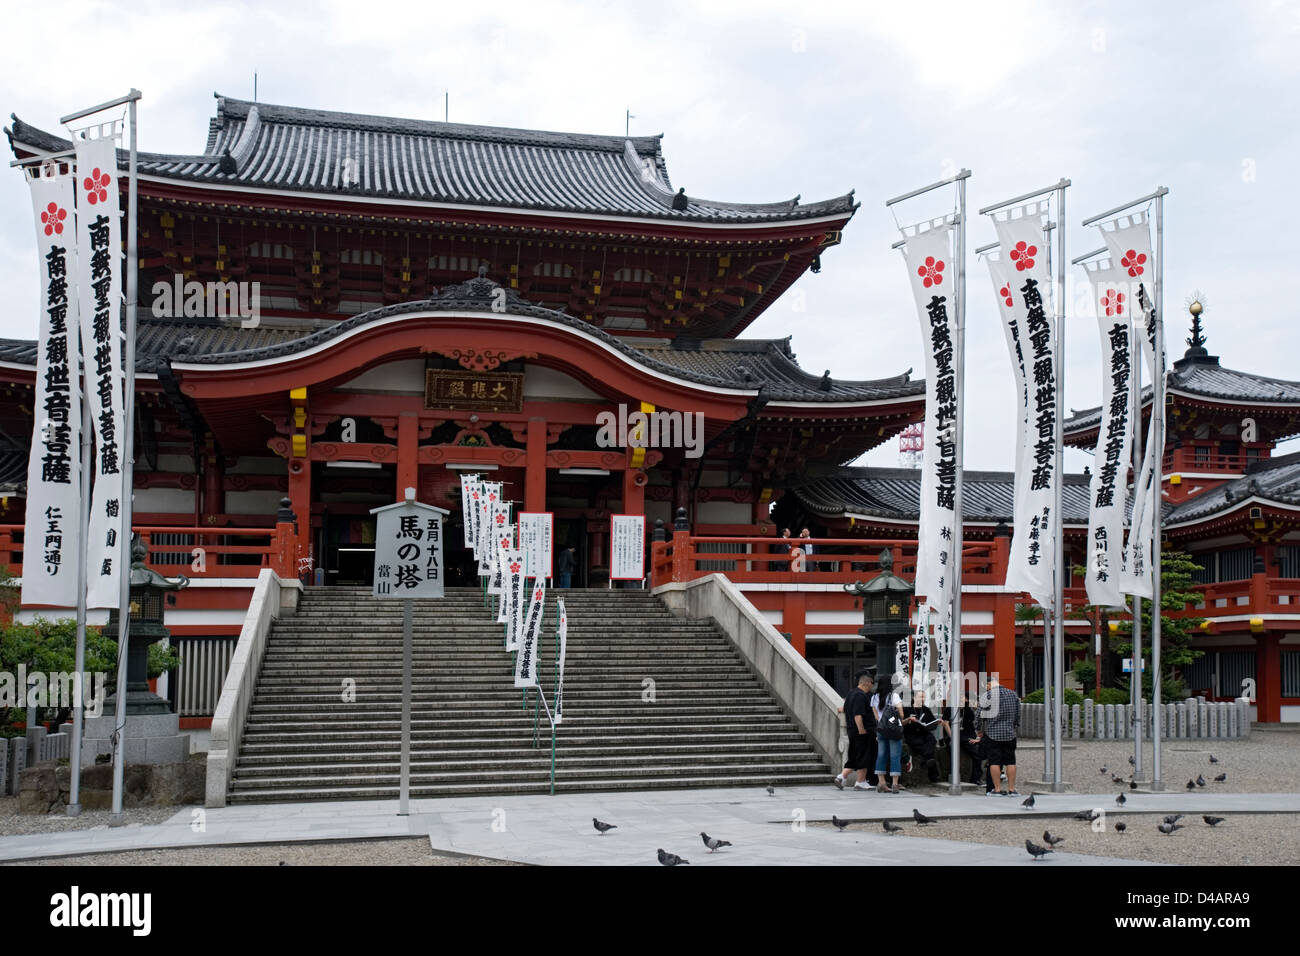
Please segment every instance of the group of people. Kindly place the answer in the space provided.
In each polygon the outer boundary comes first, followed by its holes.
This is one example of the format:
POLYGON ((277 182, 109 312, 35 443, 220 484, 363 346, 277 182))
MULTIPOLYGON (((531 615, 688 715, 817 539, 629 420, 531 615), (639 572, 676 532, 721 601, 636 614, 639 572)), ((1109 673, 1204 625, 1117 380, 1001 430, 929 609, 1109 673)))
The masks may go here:
MULTIPOLYGON (((813 553, 814 547, 811 541, 811 535, 808 527, 803 527, 798 537, 798 544, 791 549, 790 555, 791 559, 790 570, 798 572, 816 570, 816 566, 808 562, 807 558, 813 553)), ((781 535, 782 539, 792 539, 791 531, 788 527, 782 529, 781 535)))
MULTIPOLYGON (((940 780, 935 727, 940 726, 948 746, 953 746, 953 713, 946 705, 937 719, 920 691, 913 695, 910 706, 904 706, 900 695, 892 689, 883 695, 875 690, 875 681, 869 669, 858 671, 856 686, 851 689, 843 704, 848 740, 848 754, 844 769, 834 779, 835 786, 842 789, 852 780, 852 789, 899 793, 901 774, 912 770, 914 758, 925 767, 931 784, 940 780), (875 773, 875 784, 867 782, 870 773, 875 773)), ((970 783, 984 783, 986 795, 1017 795, 1015 747, 1019 724, 1019 697, 992 677, 979 703, 978 714, 966 699, 957 716, 957 744, 970 759, 970 783), (999 789, 1005 771, 1008 790, 999 789)))

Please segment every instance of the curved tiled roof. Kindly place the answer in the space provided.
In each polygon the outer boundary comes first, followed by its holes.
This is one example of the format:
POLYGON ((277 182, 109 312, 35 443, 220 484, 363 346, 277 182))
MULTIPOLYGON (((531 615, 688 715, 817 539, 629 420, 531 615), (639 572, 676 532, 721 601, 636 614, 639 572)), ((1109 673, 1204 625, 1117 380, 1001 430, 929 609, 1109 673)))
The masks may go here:
MULTIPOLYGON (((1168 380, 1168 390, 1195 397, 1240 402, 1251 402, 1263 405, 1300 405, 1300 382, 1279 379, 1222 367, 1216 356, 1185 357, 1175 362, 1168 380)), ((1076 412, 1064 423, 1064 435, 1083 433, 1098 428, 1102 411, 1099 407, 1076 412)), ((1153 390, 1148 386, 1143 393, 1144 404, 1149 404, 1153 390)))
MULTIPOLYGON (((899 521, 919 521, 921 469, 907 468, 846 467, 823 477, 814 478, 791 490, 814 513, 828 516, 867 515, 899 521)), ((1014 476, 1011 472, 965 471, 963 478, 963 515, 966 522, 1011 522, 1013 518, 1014 476)), ((1088 518, 1088 476, 1066 475, 1061 498, 1066 524, 1086 526, 1088 518)))
MULTIPOLYGON (((777 402, 865 402, 924 396, 924 381, 910 381, 910 374, 872 381, 844 381, 820 378, 798 368, 787 340, 707 340, 696 347, 636 347, 578 318, 530 304, 510 290, 481 275, 458 285, 445 288, 433 298, 385 307, 335 322, 323 323, 314 331, 270 327, 241 328, 237 321, 140 318, 137 328, 137 369, 142 372, 155 371, 166 359, 181 365, 216 365, 262 361, 288 357, 331 341, 359 327, 391 317, 425 312, 464 311, 534 317, 571 328, 594 338, 647 369, 709 387, 757 391, 761 386, 766 399, 777 402), (494 307, 504 291, 506 313, 494 307)), ((0 339, 0 360, 33 366, 37 357, 33 340, 0 339)))
POLYGON ((1300 506, 1300 452, 1268 460, 1249 466, 1245 475, 1226 482, 1175 506, 1166 508, 1164 520, 1166 526, 1186 523, 1209 517, 1217 513, 1231 510, 1252 498, 1288 505, 1300 506))
MULTIPOLYGON (((205 150, 200 156, 138 152, 140 174, 205 184, 335 194, 361 200, 377 198, 697 222, 750 223, 793 221, 854 212, 853 193, 820 202, 801 204, 798 199, 766 204, 727 203, 686 196, 686 208, 676 210, 659 137, 624 137, 538 131, 353 114, 258 103, 218 96, 205 150)), ((9 143, 43 151, 67 150, 71 143, 14 118, 9 143)), ((126 151, 119 151, 119 165, 125 169, 126 151)))

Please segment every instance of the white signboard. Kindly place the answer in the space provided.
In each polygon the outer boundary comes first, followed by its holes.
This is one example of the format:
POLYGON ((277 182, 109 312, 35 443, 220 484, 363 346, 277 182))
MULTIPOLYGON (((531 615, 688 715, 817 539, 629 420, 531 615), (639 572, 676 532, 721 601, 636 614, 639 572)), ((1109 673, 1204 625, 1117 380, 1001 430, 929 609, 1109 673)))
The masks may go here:
POLYGON ((530 513, 522 512, 518 516, 520 549, 524 555, 525 576, 549 579, 553 578, 553 512, 530 513))
POLYGON ((644 576, 645 536, 645 515, 611 515, 610 550, 610 580, 642 580, 644 576))
POLYGON ((567 650, 567 612, 563 598, 557 600, 558 616, 557 634, 558 642, 557 687, 555 702, 555 715, 554 722, 557 726, 562 721, 563 701, 563 673, 567 650))
POLYGON ((408 489, 407 501, 370 510, 377 516, 373 594, 377 598, 442 598, 444 592, 442 519, 449 511, 414 501, 414 489, 408 489))

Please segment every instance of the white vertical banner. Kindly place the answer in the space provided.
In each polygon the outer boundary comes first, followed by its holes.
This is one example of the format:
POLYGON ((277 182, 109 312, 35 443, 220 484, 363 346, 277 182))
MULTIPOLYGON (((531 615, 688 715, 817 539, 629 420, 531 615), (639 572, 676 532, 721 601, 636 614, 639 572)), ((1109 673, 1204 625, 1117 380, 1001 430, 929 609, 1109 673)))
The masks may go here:
POLYGON ((484 482, 480 486, 478 499, 475 554, 479 565, 478 570, 479 576, 487 576, 491 559, 492 535, 491 528, 496 511, 495 506, 500 497, 501 491, 500 483, 484 482))
POLYGON ((501 556, 501 598, 498 609, 497 623, 511 624, 515 602, 518 598, 523 568, 522 555, 518 550, 513 548, 505 551, 501 556))
POLYGON ((553 514, 549 512, 520 512, 518 517, 519 537, 519 546, 524 555, 526 576, 549 579, 553 577, 552 561, 554 536, 553 531, 553 514))
MULTIPOLYGON (((1140 339, 1148 370, 1153 381, 1157 374, 1164 375, 1167 365, 1165 355, 1155 356, 1154 266, 1148 214, 1141 210, 1098 224, 1112 263, 1119 275, 1117 280, 1127 283, 1131 315, 1142 330, 1140 339)), ((1153 593, 1151 554, 1157 498, 1160 490, 1152 487, 1155 454, 1164 450, 1154 448, 1155 415, 1159 414, 1163 423, 1164 409, 1153 409, 1144 446, 1143 462, 1134 488, 1134 501, 1127 551, 1126 571, 1123 591, 1149 599, 1153 593)))
POLYGON ((461 477, 461 498, 464 547, 473 549, 475 542, 474 532, 475 526, 473 505, 477 500, 475 493, 480 481, 480 476, 476 474, 468 474, 461 477))
MULTIPOLYGON (((1032 469, 1033 444, 1030 440, 1029 426, 1032 403, 1026 359, 1027 344, 1015 305, 1015 293, 1006 263, 1002 259, 989 256, 986 261, 992 281, 1013 371, 1017 411, 1017 433, 1013 487, 1013 528, 1022 526, 1021 521, 1028 522, 1025 483, 1032 469)), ((1013 565, 1009 565, 1005 583, 1006 590, 1014 592, 1024 591, 1032 582, 1026 581, 1023 571, 1013 565)))
POLYGON ((555 711, 554 724, 561 724, 563 711, 563 679, 564 669, 567 653, 567 611, 564 599, 560 597, 557 601, 558 614, 557 631, 558 652, 557 669, 557 688, 555 696, 555 711))
POLYGON ((124 344, 121 266, 122 248, 116 143, 113 137, 76 141, 78 215, 77 220, 78 295, 86 381, 95 439, 91 471, 94 481, 86 546, 87 572, 87 608, 111 608, 119 605, 122 545, 121 535, 130 531, 122 527, 124 481, 122 444, 129 422, 124 421, 124 344))
POLYGON ((533 585, 525 623, 521 631, 515 661, 514 684, 515 688, 534 687, 538 686, 538 657, 544 612, 545 586, 543 582, 537 581, 533 585))
POLYGON ((645 533, 645 515, 611 515, 610 552, 610 580, 640 580, 644 579, 645 533))
POLYGON ((81 353, 78 310, 73 176, 56 176, 29 180, 36 225, 41 308, 32 414, 34 422, 28 468, 25 525, 25 554, 22 577, 21 603, 69 607, 77 605, 77 563, 81 539, 80 502, 80 445, 82 406, 78 364, 81 353))
POLYGON ((1122 274, 1109 263, 1093 262, 1084 265, 1091 284, 1101 343, 1102 375, 1102 409, 1089 492, 1089 516, 1085 580, 1088 600, 1091 605, 1117 607, 1124 605, 1123 583, 1126 579, 1124 526, 1131 448, 1132 332, 1129 287, 1122 274))
POLYGON ((947 607, 952 597, 953 568, 960 559, 961 543, 956 540, 955 499, 957 462, 954 426, 962 410, 958 408, 955 361, 956 320, 951 307, 955 296, 954 284, 957 270, 953 266, 952 225, 946 221, 910 235, 905 229, 903 251, 917 307, 926 358, 926 441, 923 453, 915 587, 927 605, 937 609, 947 607))
POLYGON ((502 594, 505 587, 506 563, 509 554, 515 552, 514 525, 507 524, 499 529, 494 539, 494 559, 491 574, 488 580, 487 591, 491 594, 502 594))
POLYGON ((1022 500, 1017 500, 1007 577, 1007 588, 1025 590, 1040 605, 1049 609, 1055 605, 1053 576, 1057 551, 1054 500, 1060 478, 1056 465, 1057 448, 1061 439, 1056 426, 1059 376, 1055 360, 1056 325, 1046 306, 1045 295, 1052 285, 1047 263, 1047 239, 1042 220, 1047 202, 1038 202, 1007 211, 1005 218, 992 217, 999 241, 1012 305, 1001 304, 1013 313, 1022 343, 1029 401, 1026 448, 1017 462, 1016 487, 1022 491, 1022 500))

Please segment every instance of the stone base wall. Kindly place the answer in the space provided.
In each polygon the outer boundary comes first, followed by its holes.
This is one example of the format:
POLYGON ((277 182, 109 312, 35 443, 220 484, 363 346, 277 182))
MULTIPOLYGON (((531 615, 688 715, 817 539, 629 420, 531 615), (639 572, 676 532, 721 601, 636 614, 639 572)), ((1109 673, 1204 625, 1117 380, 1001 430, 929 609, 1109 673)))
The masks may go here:
MULTIPOLYGON (((203 803, 205 787, 205 759, 201 754, 180 763, 125 766, 123 781, 123 808, 149 806, 177 806, 203 803)), ((18 808, 20 813, 46 813, 61 810, 68 803, 71 773, 69 764, 48 762, 28 767, 21 772, 18 793, 18 808)), ((112 809, 113 767, 109 762, 81 768, 79 797, 81 806, 87 810, 112 809)))

